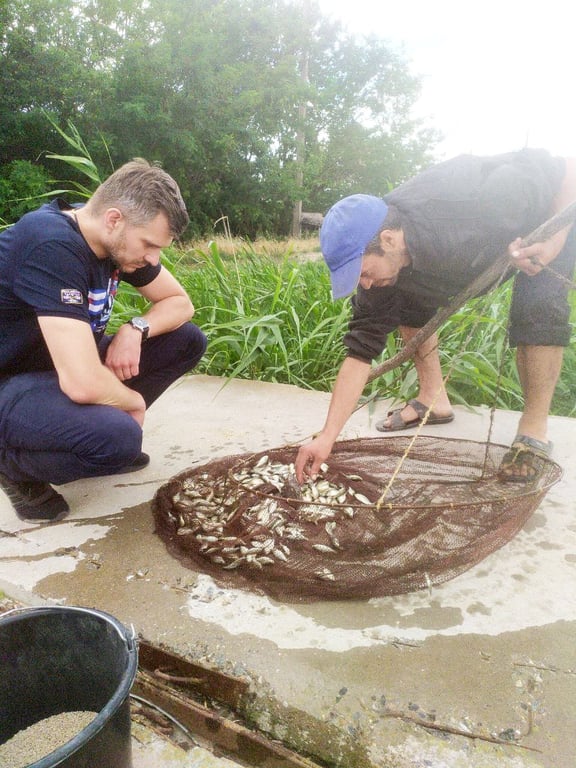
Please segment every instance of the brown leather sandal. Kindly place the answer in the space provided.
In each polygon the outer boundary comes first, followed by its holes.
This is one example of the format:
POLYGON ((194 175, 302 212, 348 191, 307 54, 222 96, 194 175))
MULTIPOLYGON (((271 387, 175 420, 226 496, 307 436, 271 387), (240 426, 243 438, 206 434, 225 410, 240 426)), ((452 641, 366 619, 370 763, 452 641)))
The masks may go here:
POLYGON ((545 461, 549 458, 553 447, 551 442, 546 443, 523 435, 517 435, 510 448, 504 455, 498 473, 498 478, 502 481, 506 482, 527 483, 535 481, 541 473, 545 465, 545 461))
MULTIPOLYGON (((376 429, 382 432, 390 432, 413 428, 419 425, 424 419, 429 407, 422 403, 416 399, 411 399, 408 403, 400 408, 389 411, 387 415, 390 421, 389 425, 384 424, 386 420, 379 421, 376 425, 376 429), (409 404, 417 412, 417 417, 408 421, 404 421, 401 416, 402 410, 409 404)), ((454 412, 445 416, 439 416, 433 411, 431 411, 426 421, 426 425, 436 425, 448 423, 454 420, 454 412)))

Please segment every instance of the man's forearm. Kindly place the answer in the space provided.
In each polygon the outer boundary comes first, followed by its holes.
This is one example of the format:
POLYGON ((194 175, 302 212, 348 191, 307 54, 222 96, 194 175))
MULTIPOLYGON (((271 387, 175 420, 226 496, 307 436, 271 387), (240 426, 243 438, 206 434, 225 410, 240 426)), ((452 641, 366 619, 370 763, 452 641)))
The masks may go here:
POLYGON ((77 319, 48 316, 39 316, 38 321, 51 356, 58 378, 61 390, 74 402, 81 404, 96 404, 109 405, 128 412, 141 411, 145 408, 144 400, 140 394, 124 385, 112 371, 102 364, 92 332, 88 323, 77 319))
POLYGON ((352 413, 361 395, 367 380, 371 365, 351 357, 347 357, 341 367, 334 386, 330 406, 324 427, 311 443, 302 446, 299 450, 295 463, 296 477, 301 484, 308 477, 316 477, 322 466, 322 462, 326 461, 332 450, 333 445, 344 425, 352 413))
MULTIPOLYGON (((508 245, 508 250, 512 265, 532 277, 537 274, 544 268, 552 264, 564 247, 569 233, 574 224, 570 223, 550 236, 541 236, 538 231, 539 240, 534 240, 535 232, 527 240, 532 241, 532 245, 525 245, 520 237, 508 245)), ((561 186, 553 201, 550 211, 551 217, 561 212, 576 201, 576 159, 568 157, 565 161, 565 172, 561 186)))
POLYGON ((72 381, 60 376, 60 386, 64 393, 72 400, 80 404, 106 405, 114 407, 127 412, 145 410, 145 404, 142 395, 126 386, 109 370, 105 366, 101 365, 94 369, 89 377, 72 381))
POLYGON ((150 326, 150 337, 161 335, 174 330, 190 320, 194 313, 194 307, 188 296, 172 296, 162 300, 152 305, 150 309, 146 312, 145 316, 150 326))
POLYGON ((350 357, 346 357, 341 367, 334 386, 328 414, 322 433, 334 442, 354 410, 366 384, 371 367, 369 363, 350 357))
POLYGON ((562 183, 559 191, 554 199, 552 213, 557 213, 561 211, 568 205, 576 199, 576 158, 565 158, 565 171, 562 183))

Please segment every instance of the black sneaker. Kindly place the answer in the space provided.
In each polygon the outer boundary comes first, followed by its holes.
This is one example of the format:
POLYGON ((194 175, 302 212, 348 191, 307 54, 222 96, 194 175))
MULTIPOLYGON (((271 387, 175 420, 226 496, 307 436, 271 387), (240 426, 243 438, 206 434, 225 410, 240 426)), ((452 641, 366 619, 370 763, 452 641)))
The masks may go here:
POLYGON ((25 481, 15 482, 0 472, 0 486, 10 500, 19 519, 30 522, 55 522, 62 519, 69 513, 70 509, 66 500, 47 483, 36 481, 25 481))
POLYGON ((150 456, 142 451, 137 458, 135 458, 131 464, 117 471, 115 474, 122 474, 134 472, 138 471, 144 468, 149 464, 150 460, 150 456))

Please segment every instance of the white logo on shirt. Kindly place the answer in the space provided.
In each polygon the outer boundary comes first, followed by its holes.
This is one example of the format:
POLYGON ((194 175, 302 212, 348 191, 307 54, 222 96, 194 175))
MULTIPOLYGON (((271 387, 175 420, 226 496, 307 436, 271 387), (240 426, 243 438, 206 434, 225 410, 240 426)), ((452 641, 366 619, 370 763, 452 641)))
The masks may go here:
POLYGON ((61 300, 62 304, 68 304, 79 305, 83 304, 83 297, 81 291, 76 289, 68 288, 64 288, 60 290, 61 300))

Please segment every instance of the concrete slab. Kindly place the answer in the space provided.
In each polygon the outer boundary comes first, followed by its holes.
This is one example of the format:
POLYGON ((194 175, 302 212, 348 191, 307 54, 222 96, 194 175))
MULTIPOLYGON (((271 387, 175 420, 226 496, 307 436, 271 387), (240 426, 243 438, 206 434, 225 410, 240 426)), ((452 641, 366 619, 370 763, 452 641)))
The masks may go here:
MULTIPOLYGON (((305 605, 282 604, 249 592, 218 587, 207 575, 187 570, 168 554, 153 530, 150 502, 157 488, 178 472, 233 453, 255 452, 304 440, 323 423, 330 395, 287 386, 195 376, 178 383, 155 404, 147 416, 144 447, 153 457, 148 468, 132 475, 73 483, 60 488, 74 509, 69 519, 45 528, 18 522, 5 496, 0 496, 0 587, 16 598, 32 604, 47 600, 108 610, 152 643, 162 644, 183 655, 248 679, 253 693, 245 712, 257 725, 295 750, 345 768, 493 768, 573 768, 576 749, 573 706, 576 699, 576 523, 574 518, 576 430, 572 419, 551 418, 551 438, 556 445, 554 457, 566 472, 522 530, 509 544, 451 582, 409 595, 352 602, 318 602, 305 605), (488 740, 521 734, 521 746, 496 744, 488 740)), ((490 411, 456 408, 457 418, 449 425, 426 428, 424 433, 486 441, 490 411)), ((341 437, 379 435, 373 426, 389 405, 382 402, 356 412, 341 437)), ((507 444, 514 435, 518 414, 496 411, 492 441, 507 444)))
POLYGON ((148 727, 133 721, 131 730, 132 734, 132 768, 242 768, 241 764, 214 755, 208 750, 198 745, 186 750, 167 738, 163 738, 148 727))

